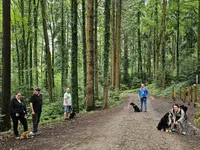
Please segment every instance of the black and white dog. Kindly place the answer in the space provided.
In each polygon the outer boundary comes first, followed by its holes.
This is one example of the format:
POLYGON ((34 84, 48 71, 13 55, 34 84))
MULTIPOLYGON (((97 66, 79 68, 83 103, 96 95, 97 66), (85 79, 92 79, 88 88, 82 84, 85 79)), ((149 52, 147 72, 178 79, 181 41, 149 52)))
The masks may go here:
POLYGON ((132 105, 135 112, 140 112, 140 109, 139 108, 135 103, 131 102, 130 105, 132 105))
POLYGON ((172 121, 172 116, 171 112, 167 112, 161 119, 157 126, 158 131, 159 130, 168 131, 169 127, 170 128, 172 121))
POLYGON ((74 118, 76 114, 75 110, 72 110, 72 111, 69 116, 69 119, 73 119, 74 118))

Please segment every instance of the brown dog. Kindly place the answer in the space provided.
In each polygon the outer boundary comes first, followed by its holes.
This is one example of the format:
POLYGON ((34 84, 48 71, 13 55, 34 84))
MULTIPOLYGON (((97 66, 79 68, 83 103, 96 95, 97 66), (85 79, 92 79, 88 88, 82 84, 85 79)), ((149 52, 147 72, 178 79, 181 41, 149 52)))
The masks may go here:
POLYGON ((20 139, 22 139, 33 138, 35 136, 31 135, 30 131, 26 131, 22 133, 20 137, 20 139))

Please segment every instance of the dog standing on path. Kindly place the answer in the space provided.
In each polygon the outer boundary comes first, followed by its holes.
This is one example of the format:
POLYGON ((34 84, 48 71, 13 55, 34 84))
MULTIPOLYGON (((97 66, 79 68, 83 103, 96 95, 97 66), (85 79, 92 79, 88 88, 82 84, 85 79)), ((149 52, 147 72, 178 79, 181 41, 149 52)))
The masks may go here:
POLYGON ((139 108, 135 103, 131 102, 130 105, 132 105, 135 112, 140 112, 140 109, 139 108))

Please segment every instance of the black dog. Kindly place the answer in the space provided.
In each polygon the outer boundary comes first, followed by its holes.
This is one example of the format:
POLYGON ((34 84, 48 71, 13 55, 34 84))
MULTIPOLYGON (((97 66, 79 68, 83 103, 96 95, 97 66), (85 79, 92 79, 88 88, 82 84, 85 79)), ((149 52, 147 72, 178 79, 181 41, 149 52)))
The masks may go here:
POLYGON ((69 116, 69 119, 73 119, 75 117, 76 113, 73 109, 69 116))
POLYGON ((161 119, 158 125, 157 124, 157 129, 160 130, 164 129, 163 130, 163 131, 167 131, 168 129, 169 128, 170 128, 172 120, 172 114, 169 112, 167 112, 161 119))
POLYGON ((130 105, 132 105, 135 112, 140 112, 140 109, 139 108, 135 103, 131 102, 130 105))

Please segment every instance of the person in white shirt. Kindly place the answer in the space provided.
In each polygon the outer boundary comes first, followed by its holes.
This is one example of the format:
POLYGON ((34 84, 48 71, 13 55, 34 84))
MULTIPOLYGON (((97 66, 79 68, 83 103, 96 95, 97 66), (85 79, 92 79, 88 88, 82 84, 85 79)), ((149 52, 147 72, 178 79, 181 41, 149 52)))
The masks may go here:
POLYGON ((66 94, 65 92, 63 101, 64 111, 64 119, 66 120, 70 117, 68 116, 72 109, 72 100, 70 90, 70 88, 66 88, 66 94))

